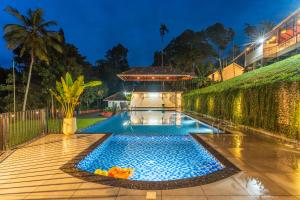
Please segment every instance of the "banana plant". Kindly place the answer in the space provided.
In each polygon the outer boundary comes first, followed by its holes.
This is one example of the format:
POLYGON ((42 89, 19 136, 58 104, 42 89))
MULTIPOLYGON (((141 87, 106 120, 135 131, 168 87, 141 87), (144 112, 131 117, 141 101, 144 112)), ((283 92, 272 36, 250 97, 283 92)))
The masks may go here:
POLYGON ((101 85, 103 83, 100 81, 93 81, 86 83, 84 83, 84 76, 79 76, 74 82, 72 79, 71 74, 67 72, 65 76, 65 80, 62 76, 60 82, 56 80, 56 91, 50 89, 50 93, 54 96, 61 105, 65 118, 73 118, 75 108, 79 103, 79 99, 82 94, 87 87, 93 87, 101 85))

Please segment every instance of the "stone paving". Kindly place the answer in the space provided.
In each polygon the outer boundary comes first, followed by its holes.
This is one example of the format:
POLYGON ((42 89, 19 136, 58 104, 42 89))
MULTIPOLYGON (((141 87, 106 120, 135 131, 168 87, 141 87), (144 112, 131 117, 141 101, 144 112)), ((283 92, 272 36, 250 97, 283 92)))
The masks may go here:
POLYGON ((152 199, 154 194, 156 199, 171 200, 249 200, 262 199, 295 200, 300 199, 300 152, 275 142, 275 141, 254 135, 237 133, 233 134, 211 135, 201 135, 200 137, 212 146, 242 170, 241 172, 233 176, 211 184, 194 187, 171 190, 160 190, 156 191, 134 190, 107 186, 95 183, 86 182, 71 176, 58 169, 69 160, 102 137, 104 135, 77 135, 69 137, 57 134, 50 134, 24 147, 17 150, 0 164, 0 199, 6 200, 13 199, 81 199, 86 200, 90 199, 111 200, 129 200, 152 199))

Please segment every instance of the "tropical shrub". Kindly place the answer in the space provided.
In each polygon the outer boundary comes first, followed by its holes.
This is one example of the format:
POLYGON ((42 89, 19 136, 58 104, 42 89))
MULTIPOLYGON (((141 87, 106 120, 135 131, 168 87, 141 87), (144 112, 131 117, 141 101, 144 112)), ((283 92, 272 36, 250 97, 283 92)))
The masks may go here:
POLYGON ((61 77, 61 82, 57 81, 56 82, 56 91, 50 90, 51 93, 57 100, 61 105, 62 110, 65 116, 65 118, 73 118, 75 108, 79 103, 79 99, 84 90, 89 87, 93 87, 101 85, 101 81, 92 81, 88 83, 84 83, 84 76, 79 76, 74 82, 72 79, 71 75, 68 73, 66 73, 65 78, 61 77))

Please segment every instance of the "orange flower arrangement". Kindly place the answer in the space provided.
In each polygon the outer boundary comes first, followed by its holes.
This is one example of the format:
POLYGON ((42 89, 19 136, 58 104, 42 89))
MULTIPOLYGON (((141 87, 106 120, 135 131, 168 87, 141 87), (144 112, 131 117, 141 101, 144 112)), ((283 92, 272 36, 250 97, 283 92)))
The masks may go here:
POLYGON ((123 168, 115 166, 113 167, 112 167, 107 171, 99 169, 96 169, 94 173, 95 174, 99 175, 108 176, 116 178, 121 178, 126 179, 130 178, 133 174, 133 171, 135 171, 131 168, 123 168))
POLYGON ((133 169, 131 168, 122 168, 114 166, 115 167, 110 168, 108 171, 108 176, 114 177, 117 178, 122 178, 127 179, 133 175, 133 169))

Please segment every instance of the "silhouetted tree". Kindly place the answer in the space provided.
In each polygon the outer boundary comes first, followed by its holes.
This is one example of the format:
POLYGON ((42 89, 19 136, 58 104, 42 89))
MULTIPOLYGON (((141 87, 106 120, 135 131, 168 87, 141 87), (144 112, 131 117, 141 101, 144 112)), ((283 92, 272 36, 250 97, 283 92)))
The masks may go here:
POLYGON ((222 72, 223 66, 223 54, 229 43, 232 42, 233 39, 235 34, 232 28, 228 28, 224 27, 224 25, 220 23, 216 23, 213 25, 208 27, 205 31, 207 36, 214 46, 216 50, 218 56, 217 58, 219 62, 219 71, 221 79, 222 82, 223 80, 222 72))
POLYGON ((33 10, 29 9, 27 15, 22 15, 15 9, 11 7, 7 7, 6 11, 15 17, 19 20, 19 24, 8 24, 4 26, 4 38, 8 44, 8 48, 14 50, 20 47, 19 56, 22 57, 27 51, 30 56, 30 61, 28 77, 24 98, 23 106, 22 110, 25 111, 27 102, 28 92, 29 90, 33 66, 37 59, 49 64, 48 54, 47 47, 50 47, 54 49, 59 52, 63 52, 60 44, 61 40, 60 35, 56 32, 47 30, 49 26, 56 25, 56 22, 52 21, 45 21, 43 17, 43 10, 39 9, 33 10))
POLYGON ((171 64, 171 65, 180 69, 187 72, 196 72, 198 66, 202 65, 214 54, 213 47, 209 43, 204 32, 203 31, 197 32, 188 29, 181 34, 170 42, 165 49, 166 58, 171 64))
POLYGON ((161 56, 161 66, 164 66, 164 55, 163 44, 165 35, 169 32, 169 31, 166 24, 161 24, 160 27, 160 33, 162 45, 161 56))
POLYGON ((96 68, 98 69, 101 80, 105 82, 109 89, 108 94, 111 94, 121 89, 121 80, 117 77, 117 73, 118 74, 129 69, 129 67, 127 59, 128 49, 123 46, 122 44, 119 44, 110 49, 106 52, 105 58, 97 61, 96 64, 96 68))

